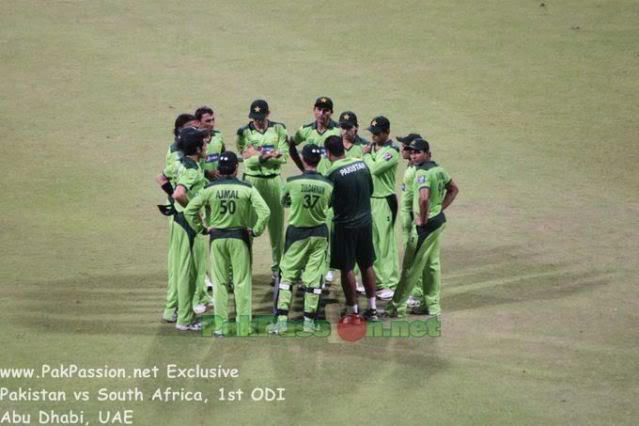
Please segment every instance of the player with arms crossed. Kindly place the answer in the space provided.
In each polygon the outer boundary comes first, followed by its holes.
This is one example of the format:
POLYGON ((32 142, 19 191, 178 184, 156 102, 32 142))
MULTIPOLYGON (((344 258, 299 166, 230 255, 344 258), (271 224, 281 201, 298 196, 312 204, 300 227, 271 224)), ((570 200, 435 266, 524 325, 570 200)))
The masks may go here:
POLYGON ((389 139, 390 129, 390 122, 385 116, 378 116, 373 119, 368 129, 372 134, 373 144, 363 148, 365 162, 373 177, 374 191, 371 199, 373 219, 373 239, 376 256, 374 267, 378 289, 377 297, 383 300, 388 300, 392 297, 400 277, 398 255, 394 229, 398 207, 397 198, 395 193, 396 173, 399 162, 399 148, 389 139))
POLYGON ((413 190, 413 214, 415 218, 416 233, 412 234, 404 257, 402 275, 400 282, 392 300, 386 307, 386 314, 391 317, 404 316, 406 312, 406 302, 412 289, 421 279, 423 291, 423 300, 420 307, 412 312, 416 314, 424 314, 439 316, 441 312, 440 301, 441 278, 440 257, 440 245, 441 237, 446 225, 445 209, 449 207, 458 194, 459 189, 445 169, 432 160, 428 142, 423 139, 414 139, 409 146, 412 150, 411 159, 416 168, 413 190))
POLYGON ((318 312, 322 278, 324 271, 328 246, 328 228, 326 224, 327 212, 332 195, 333 185, 330 181, 317 172, 316 168, 322 157, 322 150, 316 144, 306 144, 302 150, 302 159, 305 170, 302 175, 288 177, 281 204, 290 207, 289 224, 286 234, 286 243, 281 265, 282 278, 280 283, 276 306, 277 310, 277 322, 267 327, 270 334, 284 334, 288 328, 287 320, 292 296, 292 285, 300 276, 305 287, 304 306, 304 319, 303 332, 315 332, 315 322, 318 312))
POLYGON ((215 315, 214 334, 219 337, 228 334, 228 289, 231 284, 234 290, 236 310, 236 335, 247 336, 251 333, 252 305, 251 238, 262 234, 270 214, 268 206, 255 187, 249 183, 237 179, 238 159, 234 153, 226 151, 221 154, 218 166, 219 178, 208 186, 194 199, 190 202, 184 214, 191 226, 200 233, 206 228, 198 212, 204 207, 210 212, 206 222, 211 225, 206 229, 210 236, 210 267, 213 277, 214 286, 213 299, 215 315), (254 226, 250 228, 252 214, 257 217, 254 226))
POLYGON ((237 131, 237 147, 244 159, 245 172, 244 179, 255 187, 266 202, 271 212, 268 227, 272 253, 272 284, 276 284, 278 279, 280 264, 283 248, 284 210, 281 204, 281 188, 282 184, 280 176, 282 166, 287 162, 288 156, 287 130, 284 124, 269 120, 270 112, 268 103, 264 100, 258 99, 251 104, 249 114, 252 121, 237 131))

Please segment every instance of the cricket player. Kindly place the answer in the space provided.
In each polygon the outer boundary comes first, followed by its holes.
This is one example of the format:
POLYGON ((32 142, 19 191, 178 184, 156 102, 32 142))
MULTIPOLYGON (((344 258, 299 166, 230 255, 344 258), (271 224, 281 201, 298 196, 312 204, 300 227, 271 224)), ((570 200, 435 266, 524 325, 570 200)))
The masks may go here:
POLYGON ((202 130, 206 130, 210 133, 210 138, 207 142, 207 153, 203 160, 204 162, 203 168, 206 176, 209 181, 215 180, 216 176, 217 164, 219 154, 225 150, 222 132, 216 129, 215 128, 216 118, 214 112, 210 107, 202 106, 195 111, 195 115, 199 122, 199 128, 202 130))
MULTIPOLYGON (((304 167, 297 150, 297 146, 303 143, 310 143, 318 145, 322 151, 323 155, 322 159, 318 165, 317 170, 320 174, 325 175, 330 167, 330 162, 327 157, 324 147, 324 141, 331 136, 340 136, 341 132, 338 123, 332 120, 333 108, 333 102, 331 98, 323 96, 316 99, 313 110, 314 121, 299 128, 295 134, 289 141, 290 153, 291 157, 302 172, 304 167)), ((330 252, 327 259, 325 281, 331 283, 334 279, 334 275, 328 266, 330 256, 330 252)), ((327 223, 331 224, 332 213, 330 210, 327 223)))
POLYGON ((358 133, 359 128, 357 116, 353 111, 345 111, 340 114, 339 121, 342 139, 345 149, 345 154, 346 158, 350 158, 363 159, 364 157, 363 147, 369 145, 369 141, 361 137, 358 133))
POLYGON ((390 122, 385 116, 378 116, 373 119, 368 129, 372 133, 373 144, 363 148, 364 160, 372 175, 374 190, 371 201, 373 220, 373 240, 376 256, 374 268, 378 290, 377 297, 383 300, 388 300, 393 297, 394 290, 399 281, 399 262, 394 229, 398 207, 397 198, 395 193, 396 173, 400 159, 399 148, 389 139, 390 131, 390 122))
MULTIPOLYGON (((333 108, 333 102, 331 98, 327 97, 320 97, 316 99, 313 110, 314 121, 299 128, 290 141, 290 155, 300 170, 303 171, 304 167, 296 147, 303 143, 311 143, 322 147, 325 140, 331 136, 340 136, 341 132, 338 123, 332 120, 333 108)), ((318 173, 325 175, 330 167, 330 163, 323 150, 324 155, 317 168, 318 173)))
POLYGON ((267 327, 270 334, 284 334, 288 328, 287 321, 292 295, 292 286, 300 276, 305 287, 304 306, 304 320, 303 331, 312 333, 316 330, 315 320, 318 312, 322 280, 327 256, 329 230, 326 224, 328 210, 332 194, 333 183, 316 171, 323 155, 320 147, 314 144, 306 144, 302 150, 302 159, 304 166, 304 174, 287 178, 282 200, 282 204, 290 208, 284 255, 281 264, 281 279, 277 301, 277 322, 267 327))
MULTIPOLYGON (((406 248, 410 239, 411 234, 416 231, 413 225, 414 218, 412 213, 413 205, 413 192, 412 187, 415 175, 416 169, 411 160, 411 150, 409 146, 412 141, 416 139, 422 139, 422 135, 415 133, 411 133, 406 136, 396 138, 402 147, 401 153, 402 159, 407 160, 407 164, 400 187, 401 191, 399 215, 402 233, 402 239, 404 246, 404 253, 406 253, 406 248)), ((407 302, 407 308, 413 308, 419 306, 422 299, 421 276, 418 283, 413 288, 413 290, 407 302)))
POLYGON ((264 100, 259 99, 252 102, 249 113, 250 123, 237 130, 237 151, 243 155, 245 168, 244 179, 252 184, 266 202, 271 212, 268 227, 272 253, 272 284, 275 285, 278 280, 281 258, 284 245, 284 210, 281 204, 281 189, 282 183, 280 175, 282 166, 287 162, 288 156, 287 130, 284 124, 269 120, 270 112, 268 103, 264 100))
POLYGON ((206 309, 206 293, 204 283, 204 278, 206 271, 206 245, 203 235, 197 233, 187 222, 184 215, 184 210, 192 199, 203 189, 207 182, 199 162, 206 154, 206 132, 191 128, 183 128, 178 137, 178 148, 182 151, 183 155, 176 164, 175 188, 172 196, 175 201, 174 233, 172 240, 173 267, 175 271, 175 280, 177 291, 177 316, 176 329, 180 331, 201 330, 201 323, 195 319, 195 313, 203 313, 206 309))
POLYGON ((178 149, 178 137, 180 130, 186 127, 197 127, 199 122, 195 116, 190 114, 180 114, 175 120, 173 133, 174 135, 174 143, 169 146, 165 159, 165 165, 163 173, 156 177, 156 181, 167 195, 169 203, 168 205, 158 205, 161 213, 169 218, 169 244, 167 270, 168 274, 168 280, 166 300, 164 311, 162 318, 165 322, 175 323, 177 319, 177 290, 174 277, 174 269, 172 265, 172 243, 175 207, 172 196, 174 189, 175 179, 176 163, 183 154, 178 149))
MULTIPOLYGON (((353 111, 345 111, 340 114, 339 119, 339 123, 341 130, 342 141, 344 145, 346 158, 363 159, 364 155, 362 148, 370 143, 369 141, 361 137, 358 133, 359 128, 357 116, 353 111)), ((353 271, 356 278, 356 285, 357 293, 365 294, 365 289, 361 283, 357 278, 359 270, 356 264, 353 271)))
POLYGON ((238 158, 233 152, 225 151, 220 156, 218 164, 219 178, 210 184, 194 199, 190 202, 184 214, 188 222, 198 233, 206 229, 210 236, 211 254, 210 259, 214 285, 214 306, 215 314, 214 335, 221 336, 228 334, 228 289, 231 284, 234 290, 236 311, 236 335, 241 336, 250 335, 252 318, 251 303, 252 294, 251 251, 251 238, 261 235, 264 230, 270 214, 267 204, 255 187, 237 178, 238 158), (203 207, 209 212, 208 229, 203 223, 199 213, 203 207), (251 228, 251 218, 254 213, 258 217, 251 228))
POLYGON ((353 271, 355 264, 359 265, 368 301, 368 307, 362 316, 369 321, 378 321, 375 292, 375 275, 373 268, 375 253, 373 246, 371 202, 373 191, 373 181, 368 168, 362 160, 347 159, 341 137, 331 136, 325 140, 325 148, 332 165, 328 172, 328 178, 334 185, 331 203, 334 211, 334 231, 331 237, 331 267, 340 270, 342 287, 346 298, 346 308, 343 313, 347 315, 360 315, 357 300, 355 278, 353 271))
POLYGON ((411 313, 437 316, 441 314, 440 299, 441 279, 440 258, 440 241, 446 225, 445 209, 449 207, 456 197, 459 191, 457 186, 444 168, 432 161, 429 144, 426 140, 418 138, 412 141, 409 146, 412 152, 411 159, 416 168, 413 186, 413 213, 416 232, 411 235, 403 263, 402 277, 392 300, 386 306, 386 315, 393 317, 406 315, 406 303, 411 290, 419 282, 420 276, 422 281, 423 299, 420 307, 411 313))

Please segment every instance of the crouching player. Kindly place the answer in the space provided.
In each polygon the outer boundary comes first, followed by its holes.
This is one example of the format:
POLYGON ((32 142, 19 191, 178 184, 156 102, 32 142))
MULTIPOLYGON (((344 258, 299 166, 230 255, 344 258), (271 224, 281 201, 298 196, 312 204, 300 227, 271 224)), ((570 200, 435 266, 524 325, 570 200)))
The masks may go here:
POLYGON ((318 312, 322 278, 325 268, 328 245, 327 213, 334 184, 317 172, 317 167, 322 158, 322 149, 314 144, 306 144, 302 150, 303 174, 288 178, 283 192, 282 203, 285 207, 290 207, 289 224, 286 233, 284 253, 280 264, 281 278, 277 300, 277 320, 275 324, 271 324, 267 329, 270 334, 284 334, 287 330, 287 323, 292 294, 292 285, 300 276, 305 288, 304 305, 304 320, 303 331, 313 333, 316 329, 315 320, 318 312))
POLYGON ((251 262, 251 236, 258 236, 262 234, 270 215, 270 210, 258 191, 249 183, 237 179, 238 159, 234 153, 226 151, 220 155, 218 163, 219 178, 208 186, 194 199, 190 202, 184 213, 191 226, 199 232, 206 229, 198 213, 203 206, 210 212, 206 222, 211 225, 207 229, 210 236, 210 270, 213 276, 214 287, 213 298, 215 317, 214 334, 220 336, 228 333, 228 290, 231 283, 234 289, 236 312, 236 335, 245 337, 251 333, 251 311, 252 283, 251 262), (253 213, 257 216, 256 224, 250 229, 250 220, 253 213))

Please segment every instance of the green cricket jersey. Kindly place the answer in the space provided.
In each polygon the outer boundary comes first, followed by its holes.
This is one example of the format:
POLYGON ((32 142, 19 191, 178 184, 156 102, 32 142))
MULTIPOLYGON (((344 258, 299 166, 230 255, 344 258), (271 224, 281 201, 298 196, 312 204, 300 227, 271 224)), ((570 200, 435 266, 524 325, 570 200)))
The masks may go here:
POLYGON ((413 204, 413 182, 415 177, 416 169, 415 165, 409 164, 405 170, 400 188, 401 190, 401 198, 400 211, 404 214, 409 216, 412 214, 413 204))
POLYGON ((348 158, 363 159, 364 155, 363 151, 363 147, 368 145, 370 142, 363 138, 358 135, 355 136, 354 144, 350 148, 345 150, 345 157, 348 158))
POLYGON ((414 181, 413 209, 414 217, 419 217, 419 193, 422 188, 430 188, 428 210, 428 217, 429 219, 439 214, 442 210, 442 203, 445 197, 446 187, 451 180, 451 178, 445 170, 434 161, 427 161, 419 165, 416 165, 416 169, 414 181))
POLYGON ((163 175, 168 179, 172 186, 175 186, 175 182, 177 170, 177 162, 182 156, 182 152, 177 149, 177 142, 175 142, 169 146, 165 159, 165 166, 163 171, 163 175))
MULTIPOLYGON (((194 199, 197 194, 203 189, 207 182, 200 164, 189 157, 185 156, 175 162, 176 170, 175 187, 182 185, 186 189, 189 202, 194 199)), ((176 202, 175 207, 178 212, 184 211, 185 208, 176 202)))
POLYGON ((367 166, 362 160, 344 158, 333 162, 331 167, 328 171, 327 176, 334 186, 332 195, 331 204, 333 208, 334 214, 333 222, 344 226, 353 228, 363 226, 369 224, 372 220, 370 198, 373 193, 373 181, 367 166))
POLYGON ((217 130, 213 130, 212 137, 208 144, 207 149, 207 153, 206 157, 202 160, 203 164, 203 169, 205 173, 211 171, 217 170, 218 166, 219 155, 224 151, 224 146, 223 137, 221 132, 217 130))
POLYGON ((257 190, 250 184, 234 177, 224 176, 211 183, 204 189, 194 199, 190 201, 184 213, 189 223, 198 233, 205 229, 198 215, 203 206, 207 212, 207 222, 209 226, 218 229, 245 229, 250 226, 251 214, 254 210, 258 218, 252 229, 256 236, 261 234, 264 230, 270 214, 269 208, 257 190))
POLYGON ((288 219, 289 225, 306 228, 311 227, 315 227, 326 223, 327 214, 333 190, 333 183, 317 172, 312 171, 308 171, 300 175, 288 178, 284 188, 282 199, 282 204, 286 207, 290 207, 290 213, 288 219))
POLYGON ((375 144, 370 153, 364 155, 364 160, 370 171, 373 177, 374 190, 373 197, 385 197, 395 193, 396 173, 400 156, 398 147, 389 140, 382 145, 381 147, 375 144))
POLYGON ((284 124, 276 122, 269 121, 267 128, 263 131, 257 130, 252 122, 237 130, 237 148, 240 153, 244 151, 249 145, 253 145, 258 151, 263 152, 270 150, 278 150, 282 155, 277 158, 272 158, 265 161, 260 161, 260 156, 256 155, 244 160, 245 172, 247 175, 258 176, 268 176, 279 175, 281 170, 281 166, 287 162, 288 156, 287 130, 284 124))
POLYGON ((341 130, 338 123, 332 120, 330 120, 325 130, 320 133, 317 128, 317 122, 310 123, 299 128, 295 134, 293 140, 296 146, 302 143, 312 143, 318 145, 322 151, 322 158, 317 167, 318 172, 326 176, 331 165, 326 155, 324 148, 324 141, 330 136, 341 136, 341 130))

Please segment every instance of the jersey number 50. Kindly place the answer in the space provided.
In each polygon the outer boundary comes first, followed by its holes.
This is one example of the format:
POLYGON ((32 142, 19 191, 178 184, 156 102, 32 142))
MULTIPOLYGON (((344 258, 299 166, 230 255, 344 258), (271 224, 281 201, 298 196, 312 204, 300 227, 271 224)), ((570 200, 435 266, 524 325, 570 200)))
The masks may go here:
POLYGON ((221 200, 220 203, 220 212, 223 214, 234 214, 236 210, 236 204, 234 200, 221 200))

